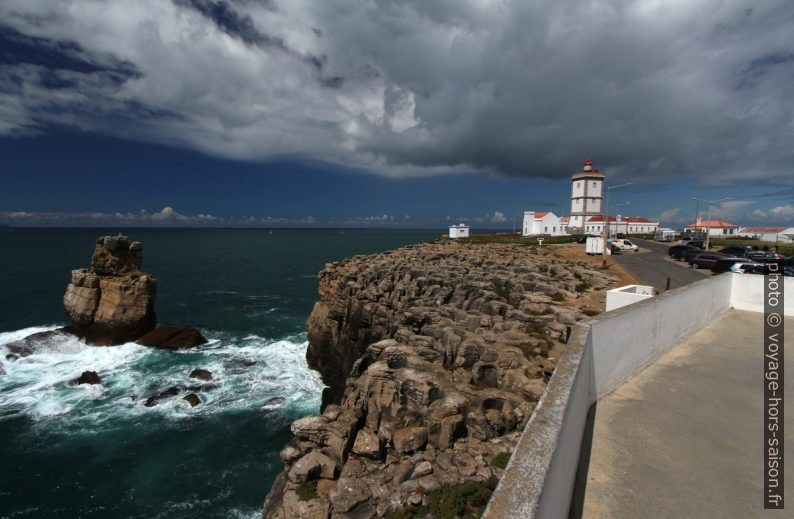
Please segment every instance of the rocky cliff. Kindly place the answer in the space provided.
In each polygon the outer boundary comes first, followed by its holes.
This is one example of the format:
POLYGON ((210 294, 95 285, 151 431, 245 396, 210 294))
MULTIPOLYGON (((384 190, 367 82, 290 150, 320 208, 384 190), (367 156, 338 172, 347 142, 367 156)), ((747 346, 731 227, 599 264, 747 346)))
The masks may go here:
POLYGON ((127 236, 101 236, 97 241, 89 269, 73 270, 63 300, 65 309, 71 321, 71 331, 84 338, 88 344, 103 345, 119 344, 137 339, 155 328, 156 320, 154 309, 157 279, 141 271, 143 246, 138 242, 131 242, 127 236))
POLYGON ((305 417, 292 424, 293 440, 280 452, 285 466, 268 495, 262 515, 266 518, 364 518, 385 516, 409 506, 427 505, 428 493, 442 487, 472 480, 485 481, 501 474, 501 464, 494 461, 511 451, 543 390, 572 324, 587 316, 572 303, 584 290, 604 288, 616 278, 587 266, 559 259, 546 249, 511 245, 470 245, 448 242, 408 247, 390 252, 327 265, 319 276, 319 298, 308 321, 309 348, 306 355, 311 367, 319 371, 328 387, 323 395, 322 414, 305 417))

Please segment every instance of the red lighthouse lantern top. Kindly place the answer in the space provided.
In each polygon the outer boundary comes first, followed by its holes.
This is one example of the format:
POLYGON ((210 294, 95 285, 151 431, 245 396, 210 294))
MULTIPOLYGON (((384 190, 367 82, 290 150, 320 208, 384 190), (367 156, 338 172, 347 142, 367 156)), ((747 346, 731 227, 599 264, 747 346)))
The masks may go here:
POLYGON ((592 171, 592 164, 593 164, 591 160, 587 160, 584 162, 584 166, 583 170, 586 171, 592 171))

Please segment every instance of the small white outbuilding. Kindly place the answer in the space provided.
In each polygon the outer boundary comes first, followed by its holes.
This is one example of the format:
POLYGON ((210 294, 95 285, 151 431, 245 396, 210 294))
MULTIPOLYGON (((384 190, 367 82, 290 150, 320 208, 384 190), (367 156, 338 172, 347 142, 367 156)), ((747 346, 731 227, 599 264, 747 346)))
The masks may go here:
POLYGON ((462 238, 469 237, 469 230, 470 230, 469 226, 463 223, 457 225, 453 225, 449 227, 449 237, 454 239, 458 238, 462 238))
POLYGON ((559 218, 553 212, 545 211, 547 212, 524 211, 522 236, 545 235, 551 235, 553 236, 562 235, 566 234, 565 227, 559 218))

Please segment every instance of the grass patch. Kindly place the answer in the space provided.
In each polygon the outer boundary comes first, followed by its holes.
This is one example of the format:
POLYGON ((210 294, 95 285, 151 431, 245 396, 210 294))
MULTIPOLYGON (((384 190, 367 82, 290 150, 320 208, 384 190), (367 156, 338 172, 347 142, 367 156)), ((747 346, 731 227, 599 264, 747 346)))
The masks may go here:
POLYGON ((554 301, 561 302, 565 300, 565 298, 563 294, 559 292, 557 292, 552 295, 552 298, 554 301))
POLYGON ((318 480, 313 480, 309 481, 306 481, 300 484, 296 489, 296 493, 300 501, 309 501, 318 498, 317 489, 318 480))
POLYGON ((591 287, 590 283, 583 281, 576 286, 576 291, 580 293, 582 293, 590 289, 591 287))
POLYGON ((494 289, 494 291, 497 295, 498 296, 508 302, 510 301, 511 294, 511 290, 507 288, 502 288, 498 287, 494 289))
POLYGON ((578 280, 582 280, 583 278, 583 276, 578 272, 574 272, 574 278, 578 280))
POLYGON ((436 519, 478 519, 484 510, 498 482, 497 477, 493 476, 484 482, 468 481, 455 485, 445 485, 426 494, 428 506, 408 506, 389 517, 393 519, 424 519, 429 513, 436 519))
POLYGON ((491 466, 499 468, 503 470, 505 469, 509 461, 511 454, 508 452, 503 452, 496 455, 491 462, 491 466))

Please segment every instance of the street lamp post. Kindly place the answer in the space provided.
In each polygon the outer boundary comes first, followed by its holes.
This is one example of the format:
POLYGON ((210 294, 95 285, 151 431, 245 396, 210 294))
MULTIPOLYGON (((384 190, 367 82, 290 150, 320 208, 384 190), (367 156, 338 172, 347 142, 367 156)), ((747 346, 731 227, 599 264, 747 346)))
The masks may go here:
MULTIPOLYGON (((707 220, 706 233, 705 250, 709 250, 710 238, 711 211, 711 209, 713 204, 724 202, 733 199, 728 197, 718 200, 708 200, 700 199, 694 196, 694 200, 708 204, 707 220)), ((696 227, 697 227, 697 222, 695 223, 696 227)))
MULTIPOLYGON (((618 204, 616 204, 616 226, 618 229, 618 233, 619 231, 619 223, 620 223, 617 218, 620 214, 620 208, 626 206, 630 205, 630 204, 631 203, 628 201, 618 204)), ((628 225, 626 225, 626 234, 628 234, 628 225)))
POLYGON ((603 267, 606 268, 606 262, 607 264, 606 255, 607 241, 609 237, 609 195, 611 190, 622 188, 633 184, 631 183, 626 183, 619 185, 606 188, 606 203, 604 209, 604 240, 602 253, 603 263, 603 267))

